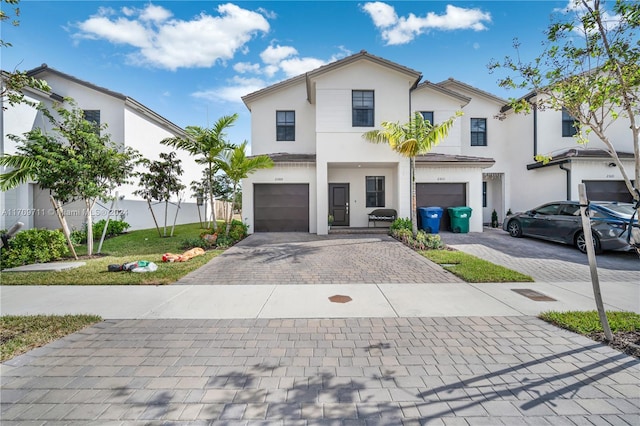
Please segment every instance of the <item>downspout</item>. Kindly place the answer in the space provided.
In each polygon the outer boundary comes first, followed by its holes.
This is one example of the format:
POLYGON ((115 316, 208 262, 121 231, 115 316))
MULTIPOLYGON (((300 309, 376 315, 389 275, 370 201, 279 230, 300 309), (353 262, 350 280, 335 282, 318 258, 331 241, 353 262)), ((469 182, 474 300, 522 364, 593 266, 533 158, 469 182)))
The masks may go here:
POLYGON ((566 200, 571 200, 571 170, 570 168, 566 168, 564 167, 565 163, 562 163, 558 165, 560 169, 565 171, 566 173, 566 200))
POLYGON ((537 128, 537 123, 538 119, 537 112, 537 107, 534 106, 533 111, 533 153, 534 159, 537 157, 538 153, 537 154, 538 149, 537 144, 538 135, 537 128))

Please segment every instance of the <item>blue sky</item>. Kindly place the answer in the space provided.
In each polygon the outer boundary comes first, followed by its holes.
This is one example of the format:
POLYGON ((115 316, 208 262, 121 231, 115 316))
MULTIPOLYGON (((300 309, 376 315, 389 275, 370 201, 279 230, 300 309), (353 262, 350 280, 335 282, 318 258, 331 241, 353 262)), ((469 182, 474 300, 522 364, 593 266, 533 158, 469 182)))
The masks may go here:
POLYGON ((451 77, 504 98, 517 97, 523 93, 503 91, 496 83, 498 76, 489 74, 486 66, 491 60, 514 54, 512 43, 515 36, 522 42, 522 52, 529 60, 539 53, 552 14, 567 6, 568 1, 412 1, 390 2, 342 1, 237 1, 233 2, 193 1, 43 1, 21 0, 18 28, 3 23, 1 40, 12 43, 12 47, 2 49, 2 70, 27 70, 45 63, 58 70, 133 98, 182 127, 193 125, 207 127, 222 115, 239 113, 240 118, 228 135, 233 143, 250 140, 250 116, 240 97, 251 92, 362 50, 420 71, 424 80, 438 82, 451 77))

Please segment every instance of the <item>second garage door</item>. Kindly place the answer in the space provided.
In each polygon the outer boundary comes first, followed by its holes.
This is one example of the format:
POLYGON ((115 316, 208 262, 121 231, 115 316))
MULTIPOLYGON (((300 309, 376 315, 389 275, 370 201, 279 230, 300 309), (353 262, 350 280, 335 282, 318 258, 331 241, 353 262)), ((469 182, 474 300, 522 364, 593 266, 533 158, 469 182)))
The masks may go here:
POLYGON ((255 232, 309 232, 309 184, 254 184, 254 222, 255 232))
POLYGON ((440 223, 440 230, 449 230, 450 219, 447 211, 447 207, 451 207, 466 206, 466 183, 417 183, 416 187, 417 207, 433 207, 435 206, 443 208, 443 216, 440 223))
POLYGON ((586 187, 587 199, 594 201, 612 201, 627 202, 631 203, 633 199, 624 182, 625 181, 584 181, 586 187))

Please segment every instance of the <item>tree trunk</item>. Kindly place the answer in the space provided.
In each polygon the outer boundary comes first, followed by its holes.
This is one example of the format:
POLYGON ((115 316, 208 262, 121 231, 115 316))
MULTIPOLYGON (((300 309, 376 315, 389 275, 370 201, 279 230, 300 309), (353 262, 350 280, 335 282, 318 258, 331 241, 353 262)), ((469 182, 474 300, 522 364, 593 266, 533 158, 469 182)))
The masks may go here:
POLYGON ((161 236, 162 238, 162 234, 160 230, 151 204, 150 199, 146 199, 149 208, 156 228, 160 238, 161 236))
POLYGON ((410 162, 410 170, 411 192, 411 214, 412 232, 414 237, 418 234, 417 220, 417 197, 416 193, 415 170, 415 157, 411 157, 410 162))
POLYGON ((174 217, 173 225, 171 231, 170 236, 173 237, 176 224, 179 211, 179 210, 181 206, 181 198, 182 197, 178 196, 178 201, 176 209, 176 213, 174 217))
POLYGON ((167 235, 167 226, 168 208, 168 204, 169 204, 168 200, 165 200, 164 222, 163 231, 163 236, 166 237, 167 235))
POLYGON ((62 228, 64 234, 67 241, 68 246, 71 252, 76 260, 78 259, 76 252, 70 237, 70 232, 66 220, 64 216, 60 210, 60 206, 53 196, 50 196, 50 200, 53 205, 55 211, 62 228))
POLYGON ((588 259, 595 301, 601 324, 603 328, 605 339, 610 342, 614 339, 608 321, 601 294, 597 269, 589 212, 587 208, 588 202, 586 195, 586 185, 583 183, 578 186, 579 192, 579 199, 583 230, 587 252, 588 259))
POLYGON ((226 234, 224 234, 228 237, 232 220, 233 220, 233 214, 235 206, 235 202, 237 187, 238 186, 234 184, 233 193, 232 192, 231 212, 230 217, 227 224, 226 229, 226 234))
POLYGON ((215 209, 215 200, 213 190, 213 180, 212 167, 210 163, 209 166, 209 177, 208 175, 209 183, 209 190, 211 210, 212 224, 212 229, 214 232, 217 231, 217 227, 215 209))
POLYGON ((93 254, 93 226, 91 210, 93 205, 92 199, 85 199, 86 212, 87 234, 87 255, 90 256, 93 254))

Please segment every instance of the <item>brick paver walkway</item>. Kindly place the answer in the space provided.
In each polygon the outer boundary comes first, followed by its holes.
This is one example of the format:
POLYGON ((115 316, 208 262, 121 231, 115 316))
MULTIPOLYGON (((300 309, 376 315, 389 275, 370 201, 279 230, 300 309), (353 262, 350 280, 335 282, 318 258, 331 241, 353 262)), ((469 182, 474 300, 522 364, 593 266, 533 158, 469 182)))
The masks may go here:
POLYGON ((238 425, 391 425, 448 424, 521 425, 579 425, 588 424, 637 425, 640 418, 640 361, 532 317, 416 318, 269 320, 109 320, 2 364, 2 425, 46 424, 185 424, 238 425))
POLYGON ((454 283, 463 281, 391 237, 383 234, 368 234, 318 236, 313 234, 293 233, 277 233, 261 234, 257 233, 250 236, 181 280, 176 284, 194 284, 203 285, 222 284, 229 285, 258 284, 306 284, 363 283, 367 284, 390 283, 454 283))

